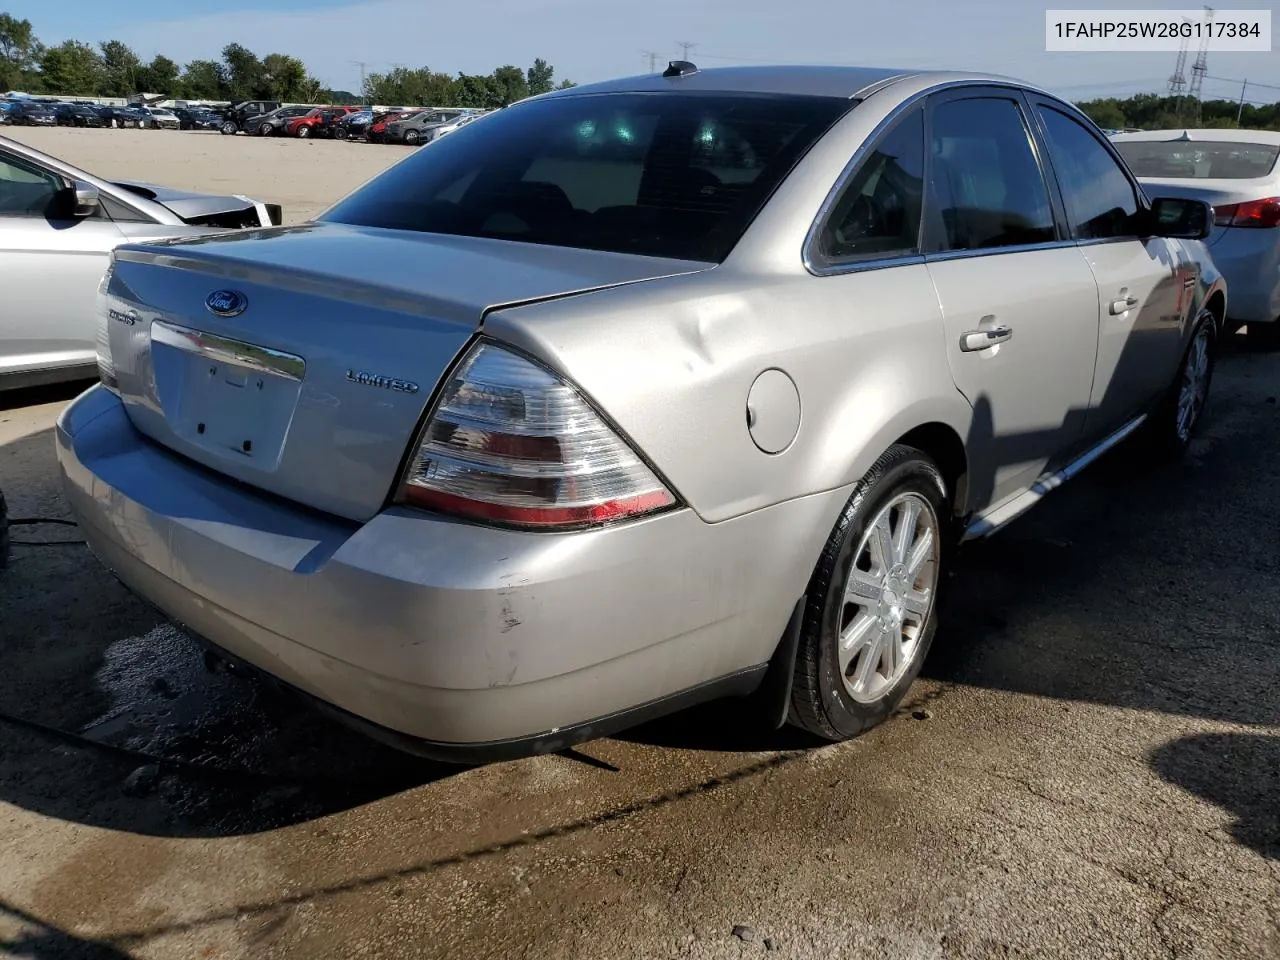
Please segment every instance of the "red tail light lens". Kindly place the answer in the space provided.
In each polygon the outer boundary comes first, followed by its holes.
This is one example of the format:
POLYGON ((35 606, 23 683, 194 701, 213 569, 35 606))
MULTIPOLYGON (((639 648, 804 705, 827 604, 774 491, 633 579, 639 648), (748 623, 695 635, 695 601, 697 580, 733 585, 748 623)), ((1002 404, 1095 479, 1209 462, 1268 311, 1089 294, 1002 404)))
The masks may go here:
POLYGON ((1280 196, 1236 204, 1224 205, 1215 207, 1215 225, 1220 226, 1267 228, 1280 226, 1280 196))
POLYGON ((534 362, 491 343, 479 343, 451 377, 430 416, 400 488, 399 501, 443 512, 538 529, 583 527, 639 516, 673 506, 677 500, 653 472, 570 384, 534 362))

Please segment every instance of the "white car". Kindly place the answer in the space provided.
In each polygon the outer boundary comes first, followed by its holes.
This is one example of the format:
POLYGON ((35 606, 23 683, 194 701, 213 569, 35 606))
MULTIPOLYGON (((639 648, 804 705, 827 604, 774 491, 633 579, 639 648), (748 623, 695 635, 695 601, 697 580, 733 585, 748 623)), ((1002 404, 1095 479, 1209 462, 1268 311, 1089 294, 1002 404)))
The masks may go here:
POLYGON ((1215 209, 1215 229, 1206 242, 1230 289, 1228 320, 1233 326, 1246 325, 1250 336, 1271 347, 1280 346, 1280 132, 1244 130, 1192 129, 1118 134, 1110 138, 1149 194, 1193 198, 1209 202, 1215 209))
POLYGON ((0 304, 0 391, 91 376, 96 370, 97 345, 94 312, 95 298, 112 250, 121 243, 198 236, 282 223, 281 207, 236 195, 201 194, 146 183, 101 179, 22 143, 0 136, 0 304))
POLYGON ((162 108, 140 107, 139 110, 150 116, 150 124, 151 128, 176 129, 181 129, 181 122, 177 115, 170 110, 162 108))

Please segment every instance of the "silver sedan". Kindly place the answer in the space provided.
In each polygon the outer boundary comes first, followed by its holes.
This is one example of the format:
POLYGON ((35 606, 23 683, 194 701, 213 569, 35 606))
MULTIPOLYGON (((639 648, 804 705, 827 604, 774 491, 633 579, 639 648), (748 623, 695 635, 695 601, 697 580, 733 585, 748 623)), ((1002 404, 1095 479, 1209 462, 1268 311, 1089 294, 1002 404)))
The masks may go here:
POLYGON ((281 208, 240 197, 191 193, 143 183, 103 180, 14 140, 0 136, 0 285, 5 307, 0 313, 0 390, 95 374, 96 350, 93 311, 97 287, 106 270, 111 249, 124 242, 204 235, 247 226, 264 226, 281 223, 281 208))
POLYGON ((227 658, 270 674, 371 733, 431 756, 467 760, 557 749, 701 699, 757 693, 763 716, 839 741, 884 720, 910 688, 931 645, 950 544, 996 531, 1116 444, 1140 431, 1156 451, 1182 452, 1205 408, 1227 292, 1202 243, 1213 225, 1206 203, 1145 196, 1105 136, 1069 103, 1006 78, 867 69, 771 68, 706 70, 676 62, 664 73, 537 96, 464 127, 373 180, 310 224, 117 251, 98 306, 101 382, 64 411, 56 437, 68 498, 95 553, 123 579, 227 658))

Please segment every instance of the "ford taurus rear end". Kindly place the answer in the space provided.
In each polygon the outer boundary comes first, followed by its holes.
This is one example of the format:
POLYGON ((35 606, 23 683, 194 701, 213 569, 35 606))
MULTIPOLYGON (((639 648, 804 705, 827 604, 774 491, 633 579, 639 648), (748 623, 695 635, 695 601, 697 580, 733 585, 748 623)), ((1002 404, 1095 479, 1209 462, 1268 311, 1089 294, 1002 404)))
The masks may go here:
MULTIPOLYGON (((657 437, 698 414, 648 400, 671 372, 655 369, 587 390, 603 368, 561 364, 559 349, 586 343, 622 362, 643 337, 676 340, 662 302, 707 305, 734 294, 715 272, 792 168, 853 103, 845 96, 618 94, 534 100, 467 127, 376 179, 313 223, 166 244, 120 247, 98 297, 100 383, 68 408, 57 426, 58 451, 69 498, 92 549, 124 582, 209 643, 311 695, 372 732, 435 756, 466 758, 553 749, 665 708, 757 686, 842 499, 824 494, 725 517, 704 516, 673 473, 707 470, 671 454, 657 437), (648 332, 619 337, 610 316, 653 310, 648 332)), ((679 378, 698 377, 697 366, 678 359, 679 378)))

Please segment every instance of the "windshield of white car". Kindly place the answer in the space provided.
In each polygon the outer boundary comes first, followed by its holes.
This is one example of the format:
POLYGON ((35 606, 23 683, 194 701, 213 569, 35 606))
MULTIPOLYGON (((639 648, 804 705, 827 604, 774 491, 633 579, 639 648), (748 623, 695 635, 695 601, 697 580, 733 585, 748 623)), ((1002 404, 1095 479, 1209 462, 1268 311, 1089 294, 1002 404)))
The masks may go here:
POLYGON ((356 225, 718 262, 723 260, 794 164, 855 102, 845 98, 726 94, 632 93, 538 99, 493 113, 484 124, 468 124, 397 165, 331 209, 321 220, 356 225))
POLYGON ((1134 174, 1139 177, 1181 179, 1255 179, 1267 176, 1275 168, 1280 152, 1280 145, 1230 141, 1166 141, 1131 140, 1114 142, 1116 147, 1134 174))

